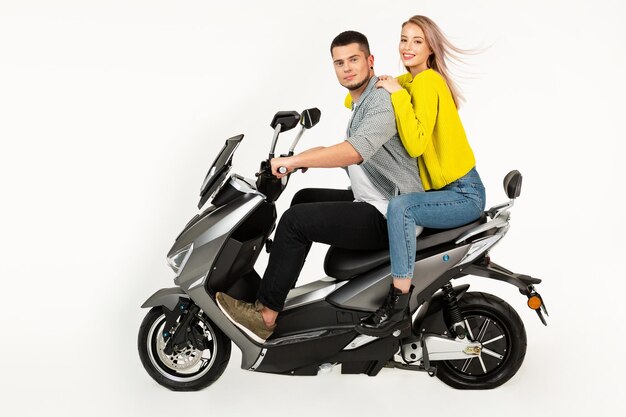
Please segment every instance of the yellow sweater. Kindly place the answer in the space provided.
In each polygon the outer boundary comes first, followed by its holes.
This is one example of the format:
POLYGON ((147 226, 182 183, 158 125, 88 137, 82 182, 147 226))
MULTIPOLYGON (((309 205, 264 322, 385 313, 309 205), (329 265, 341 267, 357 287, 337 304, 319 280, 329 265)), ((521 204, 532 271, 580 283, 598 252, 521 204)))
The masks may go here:
MULTIPOLYGON (((435 70, 427 69, 414 77, 409 73, 396 77, 403 89, 390 94, 395 113, 398 132, 403 144, 410 156, 417 157, 421 179, 425 190, 439 189, 460 178, 472 169, 476 164, 473 152, 467 140, 466 135, 450 91, 444 79, 435 70)), ((351 107, 351 100, 346 99, 346 106, 351 107)))

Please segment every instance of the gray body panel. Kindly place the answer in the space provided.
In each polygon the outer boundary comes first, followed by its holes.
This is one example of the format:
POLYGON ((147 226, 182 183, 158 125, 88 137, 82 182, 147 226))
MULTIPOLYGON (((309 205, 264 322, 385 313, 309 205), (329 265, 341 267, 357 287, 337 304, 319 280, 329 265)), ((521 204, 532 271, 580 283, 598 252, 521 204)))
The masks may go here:
POLYGON ((412 282, 415 287, 410 302, 410 311, 415 311, 419 306, 417 300, 418 295, 447 271, 457 265, 467 252, 470 245, 466 245, 422 259, 416 262, 412 282), (448 260, 444 262, 444 255, 448 255, 448 260))
POLYGON ((350 280, 346 284, 330 295, 327 299, 328 302, 342 308, 364 311, 376 311, 382 304, 389 291, 389 287, 392 282, 390 271, 390 265, 385 265, 350 280))
POLYGON ((327 277, 320 280, 316 281, 294 288, 289 292, 284 306, 283 311, 309 304, 325 299, 327 295, 328 295, 335 291, 348 282, 346 281, 337 281, 332 278, 327 277))
MULTIPOLYGON (((390 265, 385 265, 350 280, 349 283, 340 288, 328 297, 327 301, 339 307, 364 311, 375 311, 383 302, 388 293, 392 280, 390 272, 390 265)), ((415 287, 410 302, 410 310, 414 311, 418 308, 417 295, 459 262, 467 252, 469 245, 460 247, 416 261, 412 283, 415 287), (447 261, 444 261, 444 255, 448 256, 447 261)))
POLYGON ((181 273, 175 280, 175 284, 179 285, 185 290, 203 285, 207 278, 217 256, 227 240, 231 232, 264 200, 261 195, 251 194, 244 194, 236 200, 215 210, 199 221, 181 235, 170 250, 168 257, 174 254, 193 241, 194 249, 181 273))
POLYGON ((146 308, 158 306, 163 306, 167 307, 170 311, 174 311, 175 308, 178 303, 180 297, 182 296, 186 298, 190 298, 181 288, 177 287, 173 287, 171 288, 164 288, 157 291, 142 304, 141 308, 146 308))

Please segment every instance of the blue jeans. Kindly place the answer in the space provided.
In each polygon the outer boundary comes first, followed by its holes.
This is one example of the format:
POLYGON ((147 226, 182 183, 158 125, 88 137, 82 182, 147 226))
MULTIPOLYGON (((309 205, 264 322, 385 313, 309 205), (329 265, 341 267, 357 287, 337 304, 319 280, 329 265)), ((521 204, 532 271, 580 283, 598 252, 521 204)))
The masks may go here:
POLYGON ((478 219, 481 215, 485 208, 485 189, 477 172, 474 167, 463 177, 438 190, 400 195, 392 199, 388 205, 387 216, 391 263, 391 271, 393 278, 412 278, 414 269, 416 249, 416 226, 427 228, 448 229, 462 226, 478 219))

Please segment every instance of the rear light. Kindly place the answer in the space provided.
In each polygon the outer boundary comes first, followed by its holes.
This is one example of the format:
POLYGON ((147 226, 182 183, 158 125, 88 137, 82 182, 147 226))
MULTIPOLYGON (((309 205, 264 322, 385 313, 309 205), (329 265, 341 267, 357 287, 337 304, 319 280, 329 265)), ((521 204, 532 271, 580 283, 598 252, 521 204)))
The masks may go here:
POLYGON ((528 305, 531 309, 536 310, 540 309, 542 305, 542 301, 540 296, 536 295, 531 295, 533 296, 530 296, 527 302, 528 305))

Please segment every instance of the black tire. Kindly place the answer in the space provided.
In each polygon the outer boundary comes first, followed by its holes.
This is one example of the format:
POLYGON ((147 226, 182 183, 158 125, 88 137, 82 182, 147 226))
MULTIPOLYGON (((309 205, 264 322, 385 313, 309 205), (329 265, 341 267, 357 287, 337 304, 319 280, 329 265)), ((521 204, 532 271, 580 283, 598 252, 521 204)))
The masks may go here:
POLYGON ((522 321, 516 311, 503 300, 491 294, 476 292, 471 292, 464 295, 459 301, 459 307, 470 328, 470 340, 488 343, 483 347, 501 356, 497 358, 489 355, 483 349, 479 357, 463 360, 443 361, 433 362, 437 367, 437 377, 449 386, 459 389, 491 389, 502 385, 515 375, 524 360, 527 344, 525 328, 522 321))
POLYGON ((205 388, 217 380, 224 371, 229 361, 231 352, 231 340, 204 315, 193 322, 191 326, 197 326, 205 335, 208 348, 202 351, 190 346, 183 350, 168 356, 163 350, 166 341, 163 335, 163 328, 165 324, 165 316, 161 307, 154 307, 146 315, 140 327, 138 337, 138 349, 142 364, 150 376, 162 386, 175 391, 195 391, 205 388))

